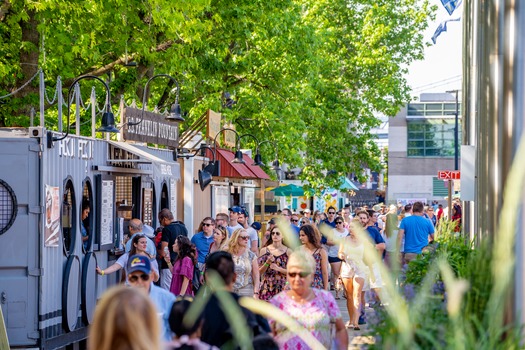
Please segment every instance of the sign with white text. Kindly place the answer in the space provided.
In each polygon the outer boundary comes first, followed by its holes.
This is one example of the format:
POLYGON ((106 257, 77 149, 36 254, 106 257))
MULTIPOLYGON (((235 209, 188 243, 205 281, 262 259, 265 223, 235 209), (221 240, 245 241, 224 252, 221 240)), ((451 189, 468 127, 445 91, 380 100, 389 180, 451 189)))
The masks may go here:
POLYGON ((438 171, 438 179, 445 180, 459 180, 460 178, 460 171, 452 170, 441 170, 443 171, 438 171))
POLYGON ((146 111, 143 114, 142 110, 128 107, 124 111, 124 119, 123 138, 127 141, 135 141, 149 143, 171 147, 178 148, 179 128, 178 123, 165 121, 165 116, 159 114, 146 111), (139 123, 136 125, 131 125, 127 123, 139 123))

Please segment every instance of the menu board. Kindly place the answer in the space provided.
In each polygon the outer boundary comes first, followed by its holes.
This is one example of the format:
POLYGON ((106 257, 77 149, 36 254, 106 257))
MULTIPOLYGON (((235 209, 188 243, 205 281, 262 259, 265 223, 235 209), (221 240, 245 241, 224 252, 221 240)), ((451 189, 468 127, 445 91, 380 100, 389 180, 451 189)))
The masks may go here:
POLYGON ((113 244, 113 220, 114 204, 113 200, 114 186, 114 180, 102 180, 101 201, 101 206, 100 215, 101 219, 100 230, 100 245, 113 244))
POLYGON ((170 207, 172 213, 176 221, 177 219, 177 207, 176 188, 176 180, 172 178, 171 180, 170 178, 170 207))
POLYGON ((143 190, 142 213, 143 223, 147 225, 152 226, 153 217, 153 213, 152 209, 153 205, 153 190, 150 188, 144 188, 143 190))

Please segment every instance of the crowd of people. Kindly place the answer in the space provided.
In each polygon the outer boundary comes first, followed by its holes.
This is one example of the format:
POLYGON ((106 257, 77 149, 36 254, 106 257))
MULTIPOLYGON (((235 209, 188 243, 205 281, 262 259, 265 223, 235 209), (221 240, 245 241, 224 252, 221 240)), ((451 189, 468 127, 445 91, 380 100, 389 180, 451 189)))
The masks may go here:
POLYGON ((378 205, 371 208, 344 208, 338 211, 331 206, 324 212, 305 210, 297 214, 286 208, 268 221, 263 232, 261 223, 250 221, 248 210, 239 206, 230 207, 228 214, 220 213, 202 220, 196 233, 189 238, 188 231, 182 222, 176 221, 168 208, 159 212, 159 222, 163 226, 153 233, 136 218, 129 221, 130 240, 126 244, 126 253, 114 264, 105 268, 97 267, 97 273, 103 276, 124 269, 125 283, 130 288, 119 287, 107 292, 98 305, 88 341, 90 349, 194 349, 235 348, 239 347, 231 320, 216 292, 218 287, 209 285, 208 278, 210 273, 220 276, 222 283, 221 289, 228 294, 244 316, 254 348, 277 349, 309 348, 303 337, 285 327, 279 319, 266 318, 239 305, 242 297, 254 298, 276 307, 297 322, 327 349, 346 349, 348 345, 348 330, 358 330, 366 321, 364 312, 365 294, 369 290, 369 306, 381 307, 381 290, 383 282, 378 259, 370 259, 373 254, 393 269, 397 265, 407 263, 416 258, 433 239, 434 227, 439 224, 439 214, 434 214, 435 208, 417 202, 405 207, 378 205), (204 309, 188 322, 184 321, 194 297, 205 299, 204 309), (147 318, 149 333, 139 340, 134 332, 140 324, 134 322, 140 313, 141 323, 147 318), (336 300, 345 297, 350 319, 344 324, 336 300), (118 317, 126 320, 119 320, 119 325, 109 328, 105 325, 118 317), (111 340, 110 331, 119 335, 119 339, 111 340), (137 304, 130 310, 124 310, 132 301, 137 304), (118 303, 119 298, 126 298, 126 303, 118 303), (162 339, 155 339, 155 334, 162 334, 162 339), (140 346, 147 340, 147 347, 140 346))

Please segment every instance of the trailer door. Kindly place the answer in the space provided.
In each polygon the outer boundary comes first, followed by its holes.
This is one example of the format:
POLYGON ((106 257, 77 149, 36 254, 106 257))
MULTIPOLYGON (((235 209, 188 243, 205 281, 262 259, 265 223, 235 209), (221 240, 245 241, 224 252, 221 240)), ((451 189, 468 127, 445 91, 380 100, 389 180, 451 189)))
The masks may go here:
POLYGON ((5 320, 10 346, 27 346, 36 345, 39 337, 38 326, 38 280, 41 273, 38 265, 39 257, 39 245, 40 239, 38 222, 41 211, 39 201, 40 194, 39 163, 39 146, 36 139, 22 139, 0 142, 0 234, 0 290, 0 302, 5 320))

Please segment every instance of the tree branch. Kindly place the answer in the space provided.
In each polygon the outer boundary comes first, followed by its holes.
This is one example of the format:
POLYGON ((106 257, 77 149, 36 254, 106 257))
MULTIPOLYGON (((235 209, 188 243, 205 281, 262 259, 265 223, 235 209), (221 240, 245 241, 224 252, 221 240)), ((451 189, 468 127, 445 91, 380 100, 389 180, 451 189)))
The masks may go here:
POLYGON ((4 21, 5 18, 11 7, 11 4, 9 0, 3 0, 0 6, 0 22, 4 21))
MULTIPOLYGON (((84 75, 92 75, 99 76, 105 74, 110 71, 116 66, 125 64, 127 61, 135 59, 138 55, 136 52, 128 56, 120 58, 100 68, 84 73, 84 75)), ((184 42, 181 40, 174 41, 169 39, 168 41, 161 43, 151 50, 151 52, 158 52, 165 51, 169 48, 175 44, 181 44, 184 42)))

